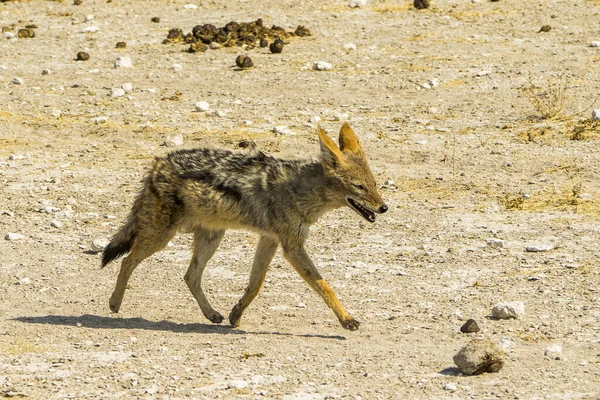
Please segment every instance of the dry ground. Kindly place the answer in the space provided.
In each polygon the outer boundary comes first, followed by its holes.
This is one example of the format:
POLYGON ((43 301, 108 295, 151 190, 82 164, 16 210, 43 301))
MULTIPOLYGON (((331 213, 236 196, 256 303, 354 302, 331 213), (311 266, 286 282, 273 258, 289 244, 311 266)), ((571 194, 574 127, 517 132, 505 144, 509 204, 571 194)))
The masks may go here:
MULTIPOLYGON (((488 1, 438 0, 431 10, 415 11, 407 0, 373 0, 363 9, 350 9, 344 1, 200 1, 84 0, 79 7, 67 2, 32 0, 0 2, 0 25, 13 32, 31 23, 37 25, 35 38, 0 41, 0 210, 0 234, 19 233, 22 240, 0 240, 0 394, 33 398, 246 398, 322 399, 326 398, 401 399, 460 398, 579 399, 600 397, 600 275, 598 249, 600 192, 598 127, 588 120, 600 86, 600 49, 588 45, 599 38, 600 3, 587 0, 488 1), (306 286, 279 254, 274 261, 264 290, 248 310, 238 330, 205 321, 182 279, 190 258, 190 235, 180 233, 168 248, 143 263, 133 276, 120 314, 110 314, 107 301, 115 283, 118 265, 99 270, 99 256, 90 251, 91 240, 112 235, 126 215, 152 156, 166 153, 164 138, 182 133, 186 147, 211 146, 234 148, 240 139, 254 139, 263 149, 282 157, 315 157, 318 153, 315 130, 308 120, 317 114, 330 132, 340 129, 339 119, 348 118, 360 136, 379 181, 394 180, 381 190, 391 209, 368 226, 349 210, 334 211, 313 227, 308 250, 347 307, 362 324, 357 332, 344 331, 320 299, 306 286), (161 45, 170 27, 188 31, 197 24, 259 19, 293 30, 300 23, 314 32, 312 37, 290 39, 282 54, 272 55, 268 50, 229 48, 188 55, 183 45, 161 45), (507 346, 506 365, 499 373, 465 377, 453 367, 452 356, 471 339, 458 330, 466 318, 476 318, 484 335, 507 346), (550 90, 553 83, 566 88, 565 107, 555 119, 542 119, 521 88, 533 85, 550 90), (522 319, 502 321, 489 318, 492 305, 500 301, 524 301, 527 311, 522 319), (250 54, 256 67, 243 72, 233 67, 236 55, 250 54), (544 358, 544 348, 553 343, 563 344, 563 360, 544 358), (134 89, 125 96, 113 99, 110 89, 130 81, 134 89), (112 68, 117 56, 131 56, 132 69, 112 68), (310 69, 313 61, 331 62, 333 70, 318 72, 310 69), (552 244, 552 252, 524 252, 532 244, 552 244), (211 111, 194 112, 196 101, 209 101, 211 111), (272 133, 275 125, 288 126, 294 136, 272 133), (488 238, 504 239, 503 249, 485 245, 488 238), (74 61, 79 50, 91 54, 87 62, 74 61), (431 78, 440 80, 436 88, 422 88, 431 78), (116 41, 127 41, 127 49, 115 49, 116 41), (456 383, 457 391, 444 390, 446 383, 456 383), (542 25, 551 25, 550 32, 538 32, 542 25), (90 25, 98 31, 82 33, 90 25), (351 41, 357 50, 344 49, 351 41), (10 83, 19 76, 23 85, 10 83)), ((217 309, 226 314, 244 290, 256 236, 232 231, 206 272, 205 289, 217 309)))

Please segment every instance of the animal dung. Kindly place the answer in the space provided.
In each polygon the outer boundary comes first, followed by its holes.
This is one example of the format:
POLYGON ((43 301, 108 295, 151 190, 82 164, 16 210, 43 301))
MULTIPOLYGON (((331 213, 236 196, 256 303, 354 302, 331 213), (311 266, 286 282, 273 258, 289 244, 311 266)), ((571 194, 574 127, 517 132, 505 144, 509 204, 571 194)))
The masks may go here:
POLYGON ((254 66, 253 62, 249 56, 245 55, 239 55, 236 59, 236 64, 239 68, 244 69, 250 68, 254 66))
POLYGON ((76 56, 76 60, 79 61, 85 61, 89 60, 90 56, 87 52, 78 52, 76 56))
POLYGON ((269 45, 269 48, 272 54, 278 54, 282 52, 284 45, 284 44, 283 40, 279 39, 276 39, 274 42, 269 45))

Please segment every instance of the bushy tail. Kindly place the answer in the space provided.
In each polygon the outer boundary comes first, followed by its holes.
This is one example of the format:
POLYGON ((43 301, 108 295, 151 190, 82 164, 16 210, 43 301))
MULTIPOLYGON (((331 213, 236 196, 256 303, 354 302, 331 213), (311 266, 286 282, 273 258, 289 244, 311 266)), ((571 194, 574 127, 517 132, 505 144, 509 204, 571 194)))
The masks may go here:
POLYGON ((128 217, 127 223, 114 235, 109 244, 104 250, 102 256, 102 261, 101 266, 102 268, 114 260, 126 254, 130 251, 137 234, 135 229, 136 221, 136 216, 132 214, 128 217))

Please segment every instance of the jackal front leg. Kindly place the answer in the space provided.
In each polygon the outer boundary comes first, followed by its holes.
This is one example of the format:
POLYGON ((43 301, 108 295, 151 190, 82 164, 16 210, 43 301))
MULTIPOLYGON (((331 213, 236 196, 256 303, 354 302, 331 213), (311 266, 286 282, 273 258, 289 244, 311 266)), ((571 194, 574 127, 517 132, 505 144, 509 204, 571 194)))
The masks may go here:
POLYGON ((268 267, 272 259, 276 252, 279 243, 277 240, 264 236, 260 238, 255 255, 248 285, 241 299, 233 308, 229 316, 229 320, 232 327, 238 327, 243 313, 258 294, 261 289, 264 282, 268 267))
POLYGON ((360 324, 346 310, 338 299, 334 291, 323 279, 305 250, 303 246, 296 249, 284 249, 284 256, 292 265, 300 275, 324 300, 327 305, 331 308, 344 328, 350 330, 357 330, 360 324))

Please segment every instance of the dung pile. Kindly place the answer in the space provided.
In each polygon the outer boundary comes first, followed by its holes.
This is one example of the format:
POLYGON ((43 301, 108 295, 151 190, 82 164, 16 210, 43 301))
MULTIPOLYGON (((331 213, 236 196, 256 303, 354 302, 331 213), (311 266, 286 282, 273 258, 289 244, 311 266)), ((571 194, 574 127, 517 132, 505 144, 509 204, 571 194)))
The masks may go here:
POLYGON ((240 46, 254 47, 262 41, 277 39, 283 40, 293 36, 297 36, 302 37, 311 35, 311 31, 303 26, 299 25, 294 32, 289 32, 278 26, 274 25, 270 28, 263 26, 263 20, 259 18, 255 21, 247 23, 232 21, 220 28, 210 24, 204 24, 195 26, 190 33, 184 34, 181 28, 175 28, 171 29, 163 43, 183 43, 190 44, 189 52, 205 51, 210 43, 217 43, 221 46, 227 47, 240 46))

